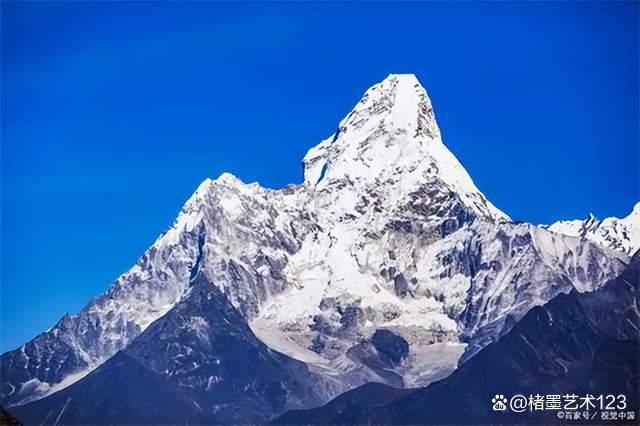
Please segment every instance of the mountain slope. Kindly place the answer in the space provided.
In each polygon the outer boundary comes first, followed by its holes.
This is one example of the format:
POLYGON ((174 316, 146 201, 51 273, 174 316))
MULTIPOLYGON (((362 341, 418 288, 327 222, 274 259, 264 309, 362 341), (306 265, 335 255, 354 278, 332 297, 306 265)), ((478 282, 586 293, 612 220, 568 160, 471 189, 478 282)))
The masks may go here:
POLYGON ((346 407, 337 400, 317 409, 292 411, 275 420, 277 424, 394 424, 472 424, 525 423, 544 424, 565 422, 556 418, 556 411, 536 411, 529 413, 500 412, 492 410, 490 400, 497 394, 512 396, 516 394, 567 395, 625 395, 628 405, 624 411, 637 411, 640 406, 639 373, 640 343, 638 301, 640 290, 640 251, 625 272, 595 292, 562 294, 543 306, 534 308, 502 338, 486 347, 446 379, 389 402, 384 397, 393 392, 387 388, 360 388, 350 392, 352 403, 346 407), (374 405, 359 401, 384 401, 374 405))
POLYGON ((620 219, 615 217, 611 217, 600 220, 590 214, 585 220, 560 221, 544 227, 551 231, 567 235, 585 238, 602 246, 625 253, 630 255, 640 249, 640 202, 634 206, 632 211, 627 217, 620 219))
POLYGON ((457 365, 505 333, 532 307, 542 304, 561 293, 592 290, 620 272, 629 258, 623 253, 612 252, 580 238, 565 236, 528 224, 513 223, 480 192, 462 166, 443 143, 427 93, 413 75, 391 75, 368 90, 339 126, 337 133, 310 150, 304 158, 304 183, 275 190, 244 183, 227 172, 215 180, 206 179, 184 206, 172 227, 153 244, 133 267, 76 315, 66 316, 51 329, 21 347, 0 356, 0 404, 23 405, 71 385, 122 349, 126 349, 152 324, 188 298, 190 279, 201 275, 221 291, 260 340, 273 349, 307 364, 312 373, 324 379, 322 397, 326 400, 344 391, 370 381, 421 387, 448 375, 457 365), (353 354, 379 330, 388 331, 408 342, 409 352, 402 360, 381 370, 379 360, 353 354))
POLYGON ((294 410, 288 412, 274 420, 271 424, 312 425, 328 425, 347 424, 352 425, 359 424, 366 418, 371 409, 389 404, 416 391, 415 389, 398 389, 379 383, 372 382, 363 385, 353 390, 343 393, 325 405, 314 409, 294 410))
POLYGON ((128 346, 84 378, 69 387, 46 398, 14 408, 15 415, 28 423, 48 422, 54 414, 59 422, 89 424, 156 424, 160 421, 164 423, 231 423, 260 422, 287 409, 318 405, 324 398, 318 397, 324 385, 304 364, 271 350, 255 338, 242 316, 219 290, 202 275, 197 275, 183 299, 163 317, 152 324, 128 346))

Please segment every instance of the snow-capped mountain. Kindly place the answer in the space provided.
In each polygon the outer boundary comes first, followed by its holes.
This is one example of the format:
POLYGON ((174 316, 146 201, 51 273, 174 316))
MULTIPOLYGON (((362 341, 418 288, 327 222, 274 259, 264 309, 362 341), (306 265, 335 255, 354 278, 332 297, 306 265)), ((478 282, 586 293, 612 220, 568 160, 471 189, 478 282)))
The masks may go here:
POLYGON ((594 215, 589 214, 587 218, 583 220, 559 221, 544 227, 553 232, 578 237, 585 238, 598 244, 605 247, 622 252, 628 255, 633 255, 640 247, 640 202, 634 206, 632 211, 627 217, 623 218, 610 217, 602 220, 597 219, 594 215))
POLYGON ((190 289, 169 313, 153 323, 124 349, 98 367, 86 378, 48 397, 14 409, 19 418, 28 423, 44 423, 50 413, 63 413, 64 424, 184 424, 240 424, 262 422, 272 414, 296 407, 316 406, 323 401, 317 389, 324 387, 323 379, 310 371, 305 364, 270 349, 256 338, 241 314, 216 287, 202 274, 197 274, 191 281, 190 289))
MULTIPOLYGON (((361 424, 392 425, 440 424, 444 425, 465 424, 487 425, 492 424, 567 424, 567 419, 559 418, 554 410, 534 410, 524 413, 511 410, 495 411, 489 402, 497 395, 601 395, 624 395, 626 410, 637 411, 640 401, 640 391, 636 379, 640 371, 640 313, 637 308, 640 291, 640 253, 636 253, 623 273, 594 292, 561 294, 544 305, 533 308, 503 337, 482 349, 478 354, 445 379, 422 389, 395 389, 379 384, 367 384, 339 396, 324 406, 312 409, 290 411, 270 424, 289 425, 352 425, 361 424)), ((619 418, 617 424, 637 424, 636 418, 619 418)), ((605 418, 592 408, 589 418, 605 418)))
MULTIPOLYGON (((282 355, 304 362, 320 384, 308 400, 326 400, 347 389, 371 381, 410 386, 424 385, 448 375, 457 365, 506 332, 533 306, 540 305, 562 292, 593 290, 620 272, 628 260, 626 253, 610 251, 583 239, 562 235, 533 225, 511 222, 508 216, 492 205, 474 184, 468 173, 443 143, 428 95, 414 75, 392 75, 370 88, 339 125, 336 134, 309 150, 303 161, 304 183, 274 190, 244 183, 227 172, 215 180, 205 180, 183 207, 172 227, 157 239, 132 268, 113 283, 107 292, 91 301, 79 314, 64 317, 50 330, 1 357, 1 404, 22 405, 47 396, 77 381, 74 388, 92 377, 82 378, 122 349, 137 346, 148 328, 179 310, 184 323, 197 320, 198 306, 185 310, 184 303, 202 303, 188 297, 196 277, 206 277, 238 312, 261 342, 282 355), (376 335, 396 346, 409 348, 391 357, 376 335)), ((197 361, 179 382, 160 367, 154 373, 178 388, 201 382, 203 364, 197 361)), ((184 338, 173 354, 177 360, 201 351, 200 338, 184 338)), ((144 360, 149 365, 164 365, 163 354, 150 352, 144 360)), ((232 365, 227 352, 216 361, 232 365)), ((223 380, 233 380, 233 371, 229 370, 223 380)))

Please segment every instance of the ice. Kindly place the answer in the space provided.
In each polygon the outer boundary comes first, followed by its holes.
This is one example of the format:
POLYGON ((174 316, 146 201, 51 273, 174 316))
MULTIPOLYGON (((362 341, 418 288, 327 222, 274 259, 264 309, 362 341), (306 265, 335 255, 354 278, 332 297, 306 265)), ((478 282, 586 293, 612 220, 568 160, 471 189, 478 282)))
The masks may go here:
MULTIPOLYGON (((591 291, 619 272, 628 258, 627 253, 638 241, 640 205, 628 218, 589 222, 599 230, 590 240, 605 239, 609 245, 621 235, 628 235, 616 252, 597 246, 575 235, 581 223, 558 224, 549 229, 511 222, 508 216, 488 201, 443 142, 430 99, 413 74, 393 74, 369 89, 339 125, 336 133, 308 151, 303 161, 305 182, 273 191, 256 183, 246 184, 228 172, 202 182, 184 205, 171 227, 163 233, 130 269, 76 315, 65 317, 41 338, 51 347, 32 342, 41 357, 27 360, 15 376, 30 378, 4 382, 1 389, 11 389, 10 399, 19 394, 23 403, 69 386, 123 348, 188 295, 193 276, 203 273, 245 318, 256 335, 270 347, 308 364, 311 369, 327 379, 327 397, 370 380, 385 381, 377 372, 348 357, 348 350, 382 328, 398 334, 410 344, 410 356, 393 371, 402 376, 407 386, 422 386, 453 371, 464 351, 494 340, 532 307, 569 290, 591 291), (44 383, 34 372, 61 347, 69 347, 78 360, 63 371, 59 383, 44 383)), ((209 323, 194 315, 182 325, 204 336, 209 323)), ((214 392, 219 379, 211 375, 206 386, 214 392)), ((3 355, 23 361, 20 351, 3 355)))

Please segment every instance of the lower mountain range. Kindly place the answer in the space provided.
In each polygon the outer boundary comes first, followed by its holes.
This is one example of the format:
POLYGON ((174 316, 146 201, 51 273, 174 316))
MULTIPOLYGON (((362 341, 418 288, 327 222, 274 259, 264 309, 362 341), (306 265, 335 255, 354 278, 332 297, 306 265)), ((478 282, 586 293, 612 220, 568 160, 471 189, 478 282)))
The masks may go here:
MULTIPOLYGON (((640 289, 640 250, 622 274, 595 292, 561 294, 544 305, 533 308, 505 336, 484 348, 448 377, 423 389, 399 390, 380 384, 369 384, 345 393, 324 406, 313 409, 291 411, 276 419, 272 424, 327 424, 336 425, 361 424, 566 424, 566 420, 557 417, 558 410, 528 410, 522 413, 492 410, 492 399, 497 395, 578 395, 605 395, 624 396, 624 409, 615 411, 635 413, 635 418, 619 419, 618 423, 637 424, 640 405, 640 315, 638 308, 640 289)), ((608 421, 600 416, 603 410, 591 406, 589 420, 581 423, 597 424, 608 421)))

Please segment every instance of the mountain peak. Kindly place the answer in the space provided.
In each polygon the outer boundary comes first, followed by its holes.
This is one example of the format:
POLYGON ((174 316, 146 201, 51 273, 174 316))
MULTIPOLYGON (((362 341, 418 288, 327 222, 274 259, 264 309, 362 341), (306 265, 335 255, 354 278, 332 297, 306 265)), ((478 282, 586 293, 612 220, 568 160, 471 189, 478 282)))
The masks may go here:
POLYGON ((387 87, 394 91, 402 96, 408 94, 412 90, 418 89, 420 91, 426 93, 426 91, 415 74, 395 74, 391 73, 386 78, 376 85, 372 86, 372 90, 375 87, 387 87), (401 91, 409 89, 403 94, 401 91))
MULTIPOLYGON (((148 423, 172 420, 137 408, 176 400, 195 423, 257 423, 268 419, 254 415, 240 419, 249 406, 270 417, 285 409, 325 400, 342 391, 372 380, 417 388, 438 379, 453 370, 464 350, 466 359, 489 342, 500 337, 535 304, 542 304, 560 292, 591 290, 620 271, 626 258, 577 238, 566 238, 526 224, 499 221, 505 215, 489 203, 441 140, 427 94, 414 76, 392 76, 370 88, 333 136, 311 150, 305 158, 305 183, 274 190, 244 183, 229 173, 204 181, 186 203, 172 226, 102 295, 92 300, 79 314, 68 317, 32 341, 0 357, 0 404, 23 404, 27 423, 46 422, 48 413, 57 412, 61 423, 91 423, 85 404, 105 414, 140 412, 148 423), (126 396, 104 404, 104 396, 140 383, 154 389, 149 396, 130 403, 126 396), (44 401, 28 403, 49 394, 44 401), (59 390, 79 379, 65 391, 59 390)), ((100 416, 103 422, 116 423, 115 419, 100 416)))
POLYGON ((640 201, 633 208, 632 212, 624 218, 610 217, 600 220, 591 213, 583 220, 577 220, 559 221, 547 226, 542 226, 550 231, 566 235, 586 238, 602 246, 630 255, 637 251, 640 246, 640 201))
POLYGON ((232 174, 228 172, 222 172, 219 177, 213 181, 211 182, 214 182, 225 185, 232 186, 244 185, 244 184, 239 178, 232 174))
POLYGON ((416 186, 428 180, 437 179, 442 182, 443 190, 455 192, 463 198, 468 206, 483 216, 504 219, 509 217, 488 202, 477 188, 464 168, 443 143, 430 98, 414 74, 390 74, 382 81, 369 88, 351 111, 340 123, 335 134, 309 150, 303 161, 305 184, 318 190, 325 188, 333 182, 348 182, 356 186, 376 185, 381 182, 394 187, 393 191, 400 195, 414 190, 416 186))
POLYGON ((349 131, 349 125, 354 128, 364 117, 381 119, 380 124, 393 132, 409 132, 418 135, 424 132, 424 136, 437 137, 439 132, 432 109, 431 102, 426 91, 414 74, 389 74, 384 80, 367 90, 360 101, 351 112, 340 124, 340 131, 349 131))
POLYGON ((419 83, 416 75, 412 73, 390 73, 385 79, 385 80, 394 79, 404 79, 413 81, 419 83))

